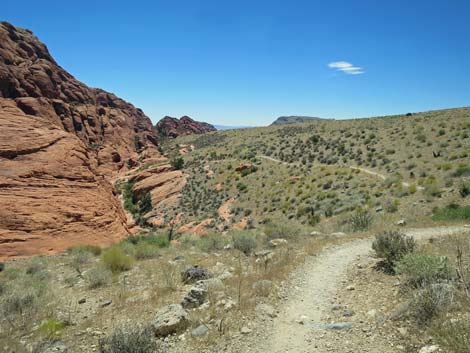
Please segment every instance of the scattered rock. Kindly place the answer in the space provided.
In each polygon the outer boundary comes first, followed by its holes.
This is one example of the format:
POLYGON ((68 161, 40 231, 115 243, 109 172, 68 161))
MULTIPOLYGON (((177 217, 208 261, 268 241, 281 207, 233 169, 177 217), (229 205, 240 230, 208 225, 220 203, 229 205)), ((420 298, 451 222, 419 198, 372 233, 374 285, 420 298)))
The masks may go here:
POLYGON ((310 236, 321 236, 324 234, 318 231, 312 231, 310 234, 310 236))
POLYGON ((178 333, 182 332, 186 330, 189 324, 188 315, 187 311, 179 304, 171 304, 164 307, 157 312, 154 319, 152 323, 152 327, 156 336, 166 336, 174 333, 178 333))
POLYGON ((33 351, 40 353, 67 353, 68 349, 64 343, 60 341, 50 342, 51 341, 46 341, 42 343, 33 351))
POLYGON ((253 168, 253 164, 251 163, 242 163, 238 165, 235 169, 235 170, 239 172, 244 170, 253 168))
POLYGON ((187 284, 189 283, 193 283, 200 280, 204 280, 210 278, 211 276, 208 270, 203 268, 201 268, 196 265, 188 268, 181 273, 183 283, 187 284))
POLYGON ((403 327, 399 327, 398 330, 399 333, 403 336, 407 336, 408 332, 408 330, 407 329, 403 327))
POLYGON ((351 291, 355 290, 355 286, 354 285, 350 285, 346 287, 346 290, 351 291))
POLYGON ((352 323, 350 322, 339 322, 335 323, 327 324, 325 327, 330 330, 338 330, 336 331, 344 330, 348 330, 352 328, 352 323))
POLYGON ((375 210, 377 213, 383 211, 383 207, 381 206, 377 207, 375 210))
POLYGON ((191 331, 191 336, 197 338, 205 336, 209 331, 209 328, 205 325, 201 325, 191 331))
POLYGON ((405 226, 406 224, 406 220, 404 219, 399 220, 396 224, 398 225, 396 226, 405 226))
POLYGON ((267 316, 271 318, 275 318, 277 315, 274 308, 270 305, 261 303, 263 304, 257 304, 255 311, 262 316, 267 316))
POLYGON ((307 316, 303 315, 301 316, 300 317, 300 318, 296 320, 297 323, 303 325, 307 324, 309 320, 309 318, 307 316))
POLYGON ((240 332, 245 335, 251 333, 252 331, 251 329, 245 326, 241 328, 240 332))
POLYGON ((206 298, 207 294, 207 287, 201 280, 196 286, 192 287, 183 299, 181 303, 182 307, 186 309, 194 308, 198 307, 203 304, 206 298))
POLYGON ((86 303, 86 298, 82 298, 78 300, 78 304, 82 304, 86 303))
POLYGON ((278 238, 277 239, 273 239, 269 241, 269 245, 272 247, 281 247, 286 246, 288 245, 288 241, 286 239, 278 238))
POLYGON ((346 317, 351 317, 355 315, 355 312, 349 309, 347 309, 343 311, 343 316, 346 317))
POLYGON ((112 300, 105 300, 100 303, 100 307, 104 307, 108 306, 112 304, 112 300))
POLYGON ((419 351, 419 353, 431 353, 438 352, 440 351, 440 347, 437 345, 430 345, 422 347, 419 351))
POLYGON ((342 232, 336 232, 329 234, 334 237, 342 237, 346 236, 346 233, 342 232))

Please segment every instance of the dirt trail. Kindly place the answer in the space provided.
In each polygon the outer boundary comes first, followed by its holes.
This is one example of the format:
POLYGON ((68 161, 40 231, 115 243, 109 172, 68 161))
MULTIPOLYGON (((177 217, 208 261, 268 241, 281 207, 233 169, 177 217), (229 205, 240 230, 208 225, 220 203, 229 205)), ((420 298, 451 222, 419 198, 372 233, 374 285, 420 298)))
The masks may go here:
MULTIPOLYGON (((380 179, 384 180, 388 177, 385 175, 365 168, 352 166, 347 166, 351 169, 354 170, 358 170, 364 173, 380 178, 380 179)), ((263 159, 282 164, 287 165, 293 165, 296 163, 290 163, 279 160, 268 156, 260 155, 259 157, 263 159)), ((407 182, 402 182, 402 186, 406 188, 410 187, 411 184, 407 182)), ((424 188, 418 185, 417 189, 420 190, 424 190, 424 188)))
MULTIPOLYGON (((348 268, 358 256, 367 255, 371 249, 372 239, 363 239, 349 242, 345 244, 328 249, 316 257, 310 257, 303 266, 294 272, 289 283, 291 287, 289 293, 286 304, 272 324, 263 334, 267 339, 261 340, 249 349, 250 352, 268 352, 272 353, 291 352, 301 353, 308 352, 325 352, 325 347, 312 343, 311 337, 314 330, 324 329, 326 323, 322 322, 322 317, 330 310, 333 298, 345 279, 348 268), (303 320, 304 324, 299 324, 298 320, 303 320)), ((418 240, 461 232, 469 229, 462 226, 454 226, 423 229, 409 229, 404 232, 418 240)), ((334 341, 328 343, 334 347, 334 341)))

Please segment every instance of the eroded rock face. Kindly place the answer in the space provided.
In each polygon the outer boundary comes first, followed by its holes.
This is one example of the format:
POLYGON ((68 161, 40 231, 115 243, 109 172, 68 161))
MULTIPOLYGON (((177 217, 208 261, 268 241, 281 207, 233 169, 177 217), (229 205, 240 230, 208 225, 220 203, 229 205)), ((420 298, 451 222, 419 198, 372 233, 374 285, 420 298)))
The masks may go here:
POLYGON ((1 22, 0 27, 0 204, 0 258, 55 252, 76 244, 109 244, 127 234, 125 216, 120 203, 115 196, 110 180, 115 175, 124 171, 148 151, 152 151, 150 157, 158 160, 155 150, 156 132, 150 120, 140 110, 112 94, 99 89, 93 89, 78 81, 59 66, 50 55, 46 47, 29 31, 1 22))
POLYGON ((212 131, 216 131, 216 128, 210 124, 203 122, 198 122, 194 120, 187 116, 184 116, 179 119, 166 116, 159 121, 156 126, 157 131, 163 136, 173 138, 183 135, 200 134, 212 131))

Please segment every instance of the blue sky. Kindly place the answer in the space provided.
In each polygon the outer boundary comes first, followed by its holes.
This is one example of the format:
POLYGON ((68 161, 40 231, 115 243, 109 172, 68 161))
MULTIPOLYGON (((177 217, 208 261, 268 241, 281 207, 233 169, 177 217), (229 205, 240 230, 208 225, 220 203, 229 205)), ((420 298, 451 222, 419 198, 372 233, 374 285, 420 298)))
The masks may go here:
POLYGON ((47 46, 60 65, 86 84, 108 90, 140 107, 155 122, 165 115, 176 116, 189 115, 196 119, 224 125, 266 125, 281 115, 306 115, 336 118, 347 118, 384 115, 470 105, 470 1, 439 0, 297 1, 218 0, 194 1, 46 1, 4 1, 0 10, 0 19, 32 30, 47 46))

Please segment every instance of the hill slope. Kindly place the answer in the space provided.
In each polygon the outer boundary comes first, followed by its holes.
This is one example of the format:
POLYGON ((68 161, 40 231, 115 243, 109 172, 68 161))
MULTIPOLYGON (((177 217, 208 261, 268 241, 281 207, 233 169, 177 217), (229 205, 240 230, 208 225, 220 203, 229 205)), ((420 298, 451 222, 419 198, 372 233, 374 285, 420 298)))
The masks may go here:
POLYGON ((316 117, 302 116, 282 116, 278 118, 270 125, 276 125, 289 124, 300 123, 309 122, 317 120, 324 120, 324 119, 316 117))

